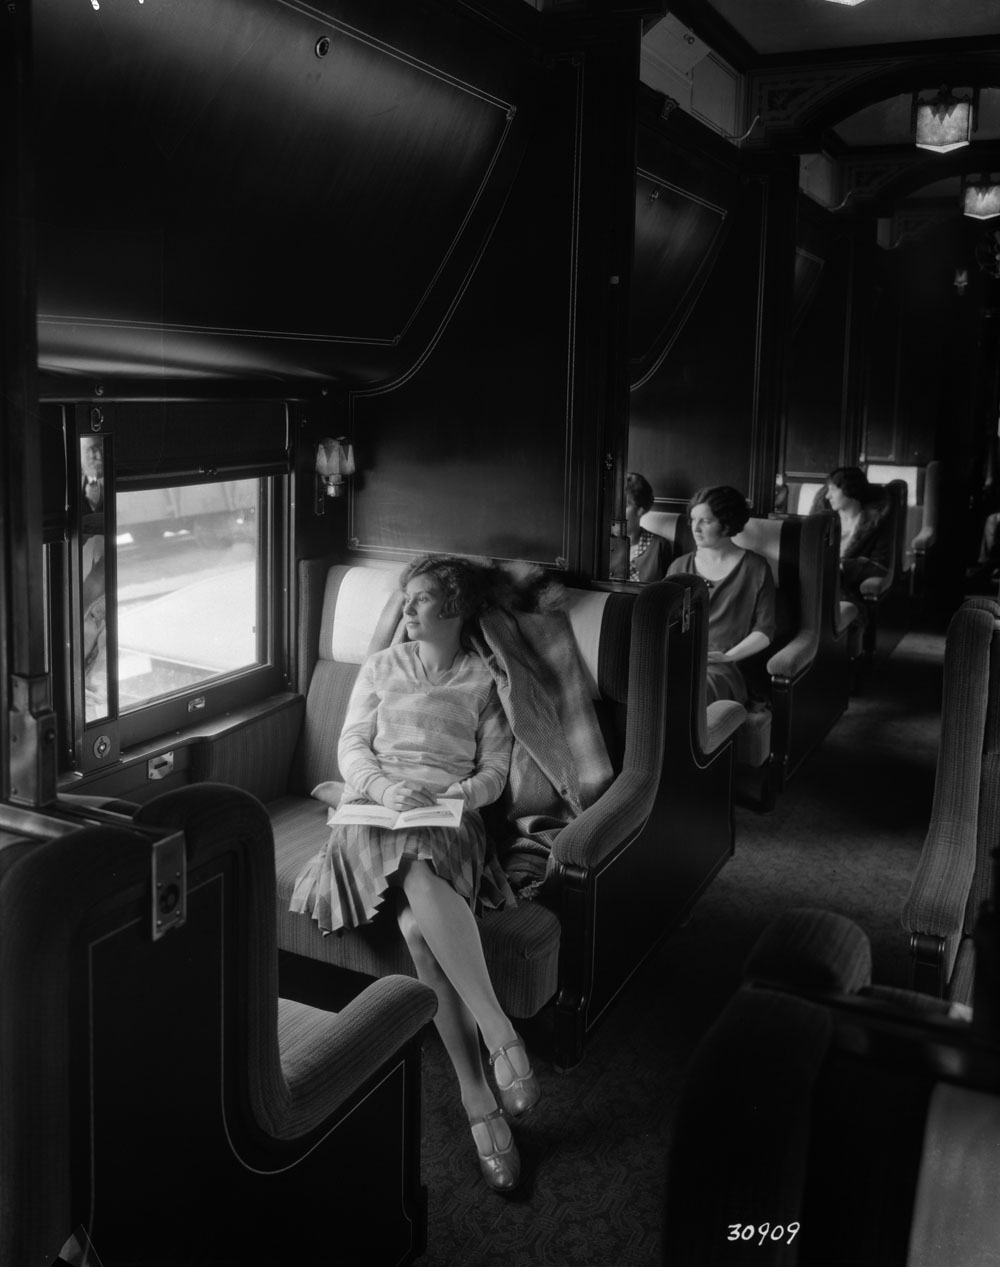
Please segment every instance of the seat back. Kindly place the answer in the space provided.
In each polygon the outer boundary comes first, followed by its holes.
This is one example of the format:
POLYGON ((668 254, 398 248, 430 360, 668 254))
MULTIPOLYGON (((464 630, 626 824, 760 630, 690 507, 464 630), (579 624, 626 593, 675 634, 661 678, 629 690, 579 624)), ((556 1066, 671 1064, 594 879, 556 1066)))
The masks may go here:
POLYGON ((905 543, 907 539, 907 514, 908 492, 906 481, 900 479, 893 479, 883 485, 872 485, 874 493, 884 499, 888 509, 888 529, 890 542, 888 571, 884 577, 867 579, 861 582, 861 592, 866 599, 877 600, 894 588, 903 576, 905 543))
POLYGON ((413 1152, 419 1115, 414 1037, 435 1009, 432 997, 415 981, 389 982, 390 996, 376 1006, 383 1019, 356 1037, 354 1015, 335 1016, 278 1003, 274 863, 268 815, 252 796, 220 785, 200 784, 169 793, 141 808, 136 827, 89 827, 25 851, 0 879, 0 971, 5 1021, 0 1030, 0 1083, 4 1128, 0 1138, 0 1262, 51 1263, 73 1235, 107 1267, 201 1261, 224 1264, 319 1260, 328 1248, 327 1231, 288 1222, 287 1211, 322 1207, 364 1219, 377 1240, 374 1262, 408 1261, 419 1247, 422 1204, 413 1152), (375 1200, 357 1159, 373 1153, 401 1182, 399 1201, 375 1200), (405 1128, 398 1107, 409 1104, 405 1128))
POLYGON ((640 520, 640 526, 665 538, 672 543, 672 558, 676 558, 694 549, 694 541, 690 529, 688 512, 671 512, 651 510, 644 513, 640 520))
POLYGON ((784 501, 783 511, 790 514, 808 515, 821 503, 825 494, 826 482, 821 480, 786 480, 785 487, 787 491, 784 501))
POLYGON ((963 608, 973 612, 983 612, 994 621, 989 646, 986 711, 984 720, 978 796, 976 861, 966 909, 965 929, 970 936, 984 904, 989 897, 994 864, 994 851, 1000 848, 1000 601, 980 595, 966 601, 963 608))
POLYGON ((927 480, 925 467, 918 465, 888 464, 868 464, 866 477, 874 484, 883 484, 900 480, 904 482, 907 490, 905 520, 902 547, 902 570, 910 571, 913 561, 912 543, 923 527, 927 480))
POLYGON ((388 647, 396 635, 401 615, 402 600, 399 586, 400 564, 390 567, 330 565, 322 560, 300 564, 300 627, 309 644, 299 641, 300 688, 306 695, 305 715, 289 790, 304 796, 321 781, 342 779, 337 762, 337 748, 350 694, 362 663, 370 652, 388 647))
POLYGON ((948 628, 945 652, 941 734, 930 823, 902 915, 903 926, 910 932, 914 987, 965 1002, 972 998, 974 961, 971 933, 982 904, 989 893, 993 852, 1000 844, 1000 611, 1000 605, 989 599, 972 599, 956 612, 948 628))

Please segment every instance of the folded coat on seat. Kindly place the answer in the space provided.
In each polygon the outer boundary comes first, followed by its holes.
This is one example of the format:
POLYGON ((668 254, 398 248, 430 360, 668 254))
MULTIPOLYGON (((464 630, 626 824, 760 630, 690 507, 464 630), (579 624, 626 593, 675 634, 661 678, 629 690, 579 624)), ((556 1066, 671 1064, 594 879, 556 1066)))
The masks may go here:
POLYGON ((503 814, 502 839, 496 841, 506 873, 519 897, 534 897, 546 875, 552 842, 560 830, 600 796, 615 777, 587 685, 569 620, 563 611, 524 612, 495 607, 483 613, 473 636, 474 645, 493 675, 499 697, 514 736, 509 779, 499 804, 503 814))

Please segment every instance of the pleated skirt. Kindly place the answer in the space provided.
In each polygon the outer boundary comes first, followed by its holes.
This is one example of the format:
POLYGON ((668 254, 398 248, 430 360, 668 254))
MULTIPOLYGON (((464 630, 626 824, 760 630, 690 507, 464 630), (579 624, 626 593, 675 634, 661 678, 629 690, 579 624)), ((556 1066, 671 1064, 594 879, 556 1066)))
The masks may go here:
POLYGON ((289 909, 297 913, 309 913, 324 933, 356 928, 371 921, 382 902, 391 877, 405 859, 425 859, 440 877, 447 880, 477 914, 485 907, 499 909, 516 901, 499 861, 489 845, 480 815, 474 810, 466 809, 459 828, 422 827, 392 830, 356 824, 339 824, 332 827, 328 842, 297 876, 289 909))

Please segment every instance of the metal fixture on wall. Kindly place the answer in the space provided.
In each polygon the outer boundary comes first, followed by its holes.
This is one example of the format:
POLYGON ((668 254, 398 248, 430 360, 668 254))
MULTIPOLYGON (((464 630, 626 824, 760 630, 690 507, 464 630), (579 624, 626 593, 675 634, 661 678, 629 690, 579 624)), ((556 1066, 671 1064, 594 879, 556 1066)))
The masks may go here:
POLYGON ((317 445, 315 466, 316 480, 316 499, 315 510, 317 515, 322 515, 325 511, 325 501, 327 497, 341 498, 346 490, 346 477, 355 474, 355 464, 353 447, 344 436, 334 438, 325 438, 317 445))
POLYGON ((963 192, 962 203, 964 215, 977 220, 985 220, 1000 216, 1000 178, 994 178, 991 174, 982 173, 978 181, 968 176, 963 183, 963 192))
POLYGON ((915 144, 920 148, 943 153, 968 145, 976 125, 975 118, 978 91, 973 89, 969 96, 958 96, 943 84, 937 91, 926 90, 913 95, 912 120, 915 131, 915 144))

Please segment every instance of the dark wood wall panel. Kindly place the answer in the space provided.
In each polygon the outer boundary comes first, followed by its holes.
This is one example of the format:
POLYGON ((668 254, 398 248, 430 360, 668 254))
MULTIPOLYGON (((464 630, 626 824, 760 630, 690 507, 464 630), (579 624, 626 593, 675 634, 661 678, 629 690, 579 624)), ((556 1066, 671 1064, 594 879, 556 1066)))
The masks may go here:
POLYGON ((537 129, 492 240, 449 325, 419 370, 405 381, 352 395, 352 430, 359 464, 350 529, 351 544, 360 550, 391 553, 430 550, 524 558, 552 564, 565 558, 568 537, 567 496, 570 426, 568 403, 572 320, 573 234, 577 69, 565 62, 551 71, 537 129))
POLYGON ((900 340, 898 297, 889 287, 879 284, 872 297, 872 314, 865 406, 864 453, 869 461, 896 461, 898 408, 897 399, 900 340))
POLYGON ((726 483, 747 491, 750 484, 752 461, 752 424, 754 414, 761 228, 759 190, 751 185, 733 209, 731 226, 715 265, 691 313, 658 369, 632 393, 628 465, 649 479, 658 498, 686 500, 700 485, 726 483))
POLYGON ((823 246, 824 266, 816 286, 816 293, 793 336, 787 381, 784 469, 787 474, 824 474, 840 464, 843 445, 845 372, 850 271, 850 241, 832 234, 823 246))

